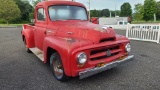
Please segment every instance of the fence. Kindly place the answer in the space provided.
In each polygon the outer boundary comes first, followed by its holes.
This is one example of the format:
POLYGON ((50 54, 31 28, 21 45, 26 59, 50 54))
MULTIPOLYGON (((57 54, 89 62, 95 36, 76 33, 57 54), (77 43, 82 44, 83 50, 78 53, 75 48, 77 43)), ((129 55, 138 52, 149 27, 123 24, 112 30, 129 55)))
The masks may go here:
POLYGON ((149 25, 145 24, 147 25, 135 24, 128 24, 127 26, 126 37, 128 37, 130 39, 136 40, 147 41, 159 43, 160 41, 159 42, 160 38, 160 24, 158 25, 151 25, 147 24, 149 25))

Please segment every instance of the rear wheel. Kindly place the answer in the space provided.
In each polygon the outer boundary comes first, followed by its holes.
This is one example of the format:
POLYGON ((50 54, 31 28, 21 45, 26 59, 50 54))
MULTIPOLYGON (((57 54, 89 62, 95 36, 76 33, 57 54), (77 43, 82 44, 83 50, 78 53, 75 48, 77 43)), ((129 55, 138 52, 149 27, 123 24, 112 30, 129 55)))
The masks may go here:
POLYGON ((53 53, 50 58, 50 66, 53 74, 56 79, 60 81, 66 81, 68 79, 68 75, 67 77, 64 71, 63 65, 59 54, 56 52, 57 53, 53 53))
POLYGON ((26 52, 31 53, 30 49, 27 47, 27 43, 25 37, 24 39, 24 43, 26 51, 26 52))

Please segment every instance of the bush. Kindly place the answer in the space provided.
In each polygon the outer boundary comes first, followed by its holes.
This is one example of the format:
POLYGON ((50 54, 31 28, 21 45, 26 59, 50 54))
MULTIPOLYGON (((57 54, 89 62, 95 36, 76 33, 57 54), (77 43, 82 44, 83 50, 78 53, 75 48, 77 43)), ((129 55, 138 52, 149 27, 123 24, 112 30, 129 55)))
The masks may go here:
POLYGON ((0 19, 0 24, 6 24, 7 23, 5 19, 0 19))

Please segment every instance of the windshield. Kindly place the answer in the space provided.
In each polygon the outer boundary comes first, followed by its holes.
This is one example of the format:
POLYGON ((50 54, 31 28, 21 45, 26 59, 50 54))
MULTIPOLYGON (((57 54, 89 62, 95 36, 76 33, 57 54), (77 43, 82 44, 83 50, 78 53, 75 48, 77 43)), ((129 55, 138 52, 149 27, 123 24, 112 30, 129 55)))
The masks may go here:
POLYGON ((59 20, 88 20, 86 11, 83 7, 73 6, 66 6, 62 5, 64 6, 50 6, 49 9, 49 14, 50 18, 52 21, 59 20))

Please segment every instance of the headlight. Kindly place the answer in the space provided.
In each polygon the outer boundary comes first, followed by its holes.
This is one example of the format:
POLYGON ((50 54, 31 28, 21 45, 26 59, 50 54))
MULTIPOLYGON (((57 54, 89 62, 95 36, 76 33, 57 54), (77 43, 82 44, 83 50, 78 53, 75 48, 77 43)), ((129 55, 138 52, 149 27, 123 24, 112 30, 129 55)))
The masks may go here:
POLYGON ((87 55, 83 52, 82 52, 78 55, 77 60, 77 62, 80 64, 85 64, 87 60, 87 55))
POLYGON ((131 45, 128 43, 125 47, 126 51, 129 52, 131 51, 131 45))

